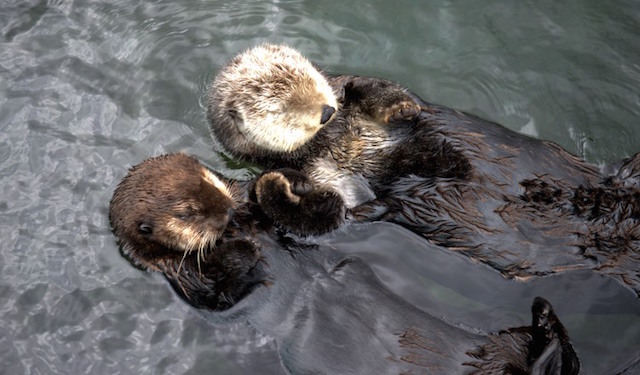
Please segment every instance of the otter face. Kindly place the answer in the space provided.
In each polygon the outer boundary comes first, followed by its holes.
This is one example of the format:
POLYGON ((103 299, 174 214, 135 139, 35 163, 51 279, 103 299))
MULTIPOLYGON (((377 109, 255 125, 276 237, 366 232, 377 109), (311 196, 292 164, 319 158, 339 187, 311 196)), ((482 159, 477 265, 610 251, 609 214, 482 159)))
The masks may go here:
MULTIPOLYGON (((244 142, 277 152, 292 152, 313 137, 332 117, 338 106, 337 99, 325 77, 305 58, 297 51, 286 46, 265 44, 251 49, 237 56, 224 67, 213 82, 209 92, 209 110, 227 118, 232 124, 234 135, 244 138, 244 142)), ((214 133, 217 124, 211 123, 214 133)))
POLYGON ((137 264, 152 270, 162 270, 172 265, 168 263, 179 261, 190 252, 196 251, 201 255, 214 246, 216 241, 223 233, 233 213, 234 207, 233 197, 224 182, 193 158, 183 154, 172 154, 148 159, 132 168, 116 189, 110 203, 110 223, 124 254, 137 264))

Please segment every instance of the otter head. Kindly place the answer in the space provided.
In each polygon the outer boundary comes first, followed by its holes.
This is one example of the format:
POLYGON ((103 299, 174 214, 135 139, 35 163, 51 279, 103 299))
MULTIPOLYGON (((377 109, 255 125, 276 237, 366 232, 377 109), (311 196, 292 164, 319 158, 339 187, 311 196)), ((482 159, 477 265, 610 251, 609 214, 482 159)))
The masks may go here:
POLYGON ((238 156, 255 151, 256 146, 268 151, 277 152, 290 152, 295 150, 316 134, 331 118, 338 106, 337 99, 325 77, 305 58, 297 51, 286 46, 265 44, 248 50, 232 59, 219 73, 209 89, 208 104, 208 116, 212 133, 230 152, 238 156))
POLYGON ((217 239, 222 235, 233 213, 234 201, 230 191, 223 181, 193 158, 183 154, 171 154, 148 159, 130 169, 129 173, 120 183, 116 189, 110 203, 109 217, 112 229, 125 256, 135 263, 147 269, 164 271, 175 266, 189 253, 195 251, 202 253, 214 246, 217 239))

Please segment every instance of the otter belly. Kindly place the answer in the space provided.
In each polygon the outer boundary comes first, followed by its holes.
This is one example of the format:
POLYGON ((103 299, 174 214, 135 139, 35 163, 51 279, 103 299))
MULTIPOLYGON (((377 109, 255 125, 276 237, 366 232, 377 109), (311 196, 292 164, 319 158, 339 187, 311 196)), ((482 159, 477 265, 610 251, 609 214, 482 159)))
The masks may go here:
MULTIPOLYGON (((490 337, 472 333, 447 323, 411 305, 386 288, 377 278, 369 266, 358 258, 343 253, 330 246, 297 244, 288 240, 286 248, 276 237, 260 234, 254 239, 265 259, 263 266, 270 276, 268 284, 261 286, 228 310, 210 313, 210 318, 216 321, 247 321, 257 329, 275 338, 283 365, 289 373, 340 374, 395 374, 406 373, 459 374, 481 369, 517 369, 525 373, 528 366, 529 344, 534 340, 528 327, 514 328, 490 337)), ((549 345, 547 349, 556 354, 563 349, 549 345)), ((547 346, 543 341, 542 350, 547 346)))
POLYGON ((435 374, 465 373, 467 361, 474 360, 466 354, 487 342, 487 337, 474 334, 448 324, 418 309, 400 298, 382 285, 368 265, 358 258, 343 254, 332 247, 322 246, 292 256, 276 246, 262 249, 273 277, 273 285, 258 292, 252 305, 261 304, 247 317, 254 327, 276 338, 283 365, 290 373, 343 374, 349 373, 366 374, 393 374, 429 371, 435 374))
POLYGON ((382 219, 400 224, 436 243, 485 263, 507 276, 523 278, 575 269, 590 268, 612 276, 640 294, 640 216, 639 155, 626 161, 615 176, 604 178, 596 166, 570 154, 557 145, 516 133, 496 124, 447 108, 420 101, 423 110, 413 123, 388 124, 389 135, 405 140, 388 153, 386 172, 380 183, 372 183, 379 200, 355 208, 355 212, 373 220, 382 219))
MULTIPOLYGON (((520 181, 547 176, 559 181, 566 186, 574 187, 600 182, 601 176, 597 167, 569 153, 556 144, 517 133, 497 124, 445 107, 429 104, 421 102, 433 112, 423 111, 418 121, 414 136, 425 138, 435 138, 435 141, 451 144, 453 149, 459 153, 457 157, 465 159, 470 163, 470 175, 484 183, 496 185, 507 194, 521 194, 520 181)), ((451 162, 457 162, 453 156, 451 162)))

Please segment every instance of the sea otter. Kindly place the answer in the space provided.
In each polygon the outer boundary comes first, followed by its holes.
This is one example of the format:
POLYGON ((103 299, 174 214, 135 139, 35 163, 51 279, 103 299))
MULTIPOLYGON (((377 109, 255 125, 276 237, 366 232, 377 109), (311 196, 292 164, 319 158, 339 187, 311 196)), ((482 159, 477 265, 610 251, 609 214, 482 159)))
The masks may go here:
POLYGON ((348 373, 371 374, 429 373, 436 374, 577 374, 581 366, 567 334, 548 301, 538 297, 532 302, 532 326, 509 329, 494 335, 478 335, 448 324, 414 307, 387 290, 364 262, 329 248, 297 240, 284 234, 261 212, 259 202, 266 196, 283 197, 285 206, 294 200, 300 203, 319 192, 295 183, 295 173, 288 170, 266 172, 255 181, 246 182, 230 181, 209 170, 192 157, 182 154, 173 154, 148 159, 132 168, 115 190, 109 209, 110 222, 123 254, 135 264, 145 269, 162 272, 178 294, 193 306, 203 309, 212 319, 220 321, 245 321, 277 339, 283 365, 289 373, 343 374, 348 373))
POLYGON ((496 124, 449 108, 426 102, 396 83, 382 79, 350 76, 324 77, 296 51, 288 47, 267 45, 253 48, 239 55, 223 68, 209 86, 207 116, 212 136, 232 155, 271 168, 291 167, 305 172, 314 186, 331 189, 341 195, 355 220, 385 220, 400 224, 433 242, 487 264, 508 277, 526 278, 575 269, 589 268, 611 276, 640 294, 640 154, 631 158, 612 176, 603 176, 596 166, 568 153, 556 144, 516 133, 496 124), (244 71, 253 71, 256 76, 245 77, 258 86, 274 80, 290 83, 267 91, 247 93, 244 86, 235 87, 228 80, 244 71), (319 80, 309 96, 308 112, 295 117, 308 90, 298 90, 294 83, 300 71, 319 80), (322 116, 322 104, 335 102, 325 92, 329 82, 339 107, 323 125, 312 127, 309 122, 322 116), (288 113, 274 123, 263 109, 267 107, 288 113), (297 138, 302 131, 286 132, 297 125, 306 130, 303 138, 297 138), (297 56, 282 61, 280 53, 297 56), (242 98, 240 102, 228 101, 227 97, 242 98), (260 60, 251 59, 254 54, 259 54, 260 60), (295 106, 287 100, 296 97, 295 106), (265 135, 259 142, 255 134, 265 135), (284 148, 283 144, 300 146, 284 148))

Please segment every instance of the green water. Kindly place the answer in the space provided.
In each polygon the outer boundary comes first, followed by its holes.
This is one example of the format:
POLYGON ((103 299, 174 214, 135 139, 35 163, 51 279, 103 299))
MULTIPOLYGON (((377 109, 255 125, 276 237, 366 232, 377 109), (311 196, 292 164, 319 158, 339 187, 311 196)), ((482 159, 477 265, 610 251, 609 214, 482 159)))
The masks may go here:
MULTIPOLYGON (((246 326, 218 327, 208 326, 168 290, 165 281, 132 268, 119 254, 110 233, 106 213, 113 189, 129 167, 152 155, 174 151, 191 152, 229 177, 246 178, 253 172, 223 157, 211 144, 204 116, 205 85, 231 55, 260 42, 285 42, 297 48, 328 72, 378 76, 398 81, 429 101, 467 111, 524 133, 557 142, 570 151, 600 165, 640 152, 640 4, 635 1, 442 1, 438 2, 380 1, 196 1, 0 0, 0 361, 6 374, 35 373, 277 373, 281 370, 272 340, 246 326)), ((414 276, 403 267, 427 262, 415 252, 404 251, 389 259, 381 240, 368 242, 366 237, 357 237, 363 254, 392 288, 424 309, 486 331, 527 322, 529 296, 539 292, 551 299, 569 328, 587 374, 611 373, 616 366, 640 357, 640 303, 625 289, 589 274, 569 275, 532 284, 494 283, 497 274, 482 267, 466 269, 463 279, 451 260, 451 271, 430 278, 414 276), (496 287, 482 289, 478 279, 496 287)), ((389 238, 388 243, 412 245, 408 239, 389 238)), ((342 241, 344 249, 350 249, 353 234, 342 241)))

